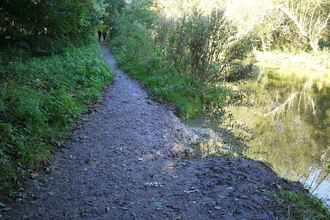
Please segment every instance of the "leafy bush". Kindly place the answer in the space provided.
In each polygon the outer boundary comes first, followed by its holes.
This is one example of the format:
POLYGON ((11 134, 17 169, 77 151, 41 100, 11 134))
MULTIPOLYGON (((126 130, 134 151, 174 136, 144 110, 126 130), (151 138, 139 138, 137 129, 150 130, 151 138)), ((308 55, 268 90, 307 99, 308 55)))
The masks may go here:
POLYGON ((251 41, 247 38, 242 39, 236 36, 236 28, 224 17, 224 12, 215 10, 212 14, 207 16, 196 10, 177 19, 168 19, 160 16, 150 9, 150 1, 133 1, 124 8, 119 19, 120 29, 117 36, 111 42, 111 48, 116 57, 121 68, 140 80, 149 87, 155 98, 161 101, 167 100, 175 103, 182 117, 188 117, 192 116, 207 106, 218 106, 224 103, 232 96, 232 92, 224 86, 227 81, 237 81, 251 76, 253 62, 251 41))
POLYGON ((67 47, 80 45, 86 43, 89 39, 90 33, 93 32, 96 26, 99 22, 99 18, 103 12, 102 1, 84 0, 27 0, 18 0, 16 1, 0 1, 0 52, 3 52, 0 58, 0 63, 5 65, 20 58, 25 58, 31 56, 43 56, 62 52, 67 47))
POLYGON ((6 66, 1 66, 0 71, 1 80, 0 85, 0 166, 6 168, 0 170, 0 175, 1 189, 3 190, 11 186, 10 181, 23 174, 28 167, 37 165, 44 160, 45 156, 49 155, 51 149, 56 142, 60 141, 63 136, 65 136, 67 127, 72 125, 82 112, 87 110, 87 104, 95 101, 99 99, 102 87, 109 84, 112 80, 114 75, 108 68, 103 59, 99 46, 95 40, 91 44, 79 48, 69 49, 65 53, 49 57, 28 59, 23 62, 16 61, 10 63, 6 66))

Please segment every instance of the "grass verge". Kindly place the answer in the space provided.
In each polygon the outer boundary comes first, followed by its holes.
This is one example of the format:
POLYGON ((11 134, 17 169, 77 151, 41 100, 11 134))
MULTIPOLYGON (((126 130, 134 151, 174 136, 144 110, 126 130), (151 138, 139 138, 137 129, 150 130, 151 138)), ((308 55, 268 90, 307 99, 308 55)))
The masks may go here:
POLYGON ((81 113, 87 110, 88 103, 97 101, 101 94, 102 87, 109 84, 113 80, 114 74, 110 71, 103 58, 99 44, 96 40, 88 45, 78 48, 68 48, 66 52, 49 57, 21 59, 0 67, 0 171, 0 192, 11 191, 15 186, 22 187, 22 178, 29 176, 29 171, 46 161, 51 149, 67 135, 67 127, 72 126, 81 113))
POLYGON ((192 83, 184 77, 176 73, 176 70, 161 57, 156 54, 152 57, 143 57, 143 61, 141 57, 134 57, 132 52, 114 46, 115 42, 112 41, 110 45, 112 53, 115 57, 120 68, 133 77, 137 79, 146 86, 148 87, 151 96, 156 100, 163 103, 173 103, 178 111, 178 112, 182 118, 188 118, 193 116, 202 111, 201 93, 191 85, 192 83))
POLYGON ((291 220, 292 219, 301 219, 322 220, 326 220, 330 218, 329 206, 325 205, 324 203, 314 196, 310 194, 285 190, 281 190, 274 194, 271 193, 271 197, 275 198, 278 203, 275 207, 280 207, 284 210, 287 210, 285 214, 287 219, 291 220))

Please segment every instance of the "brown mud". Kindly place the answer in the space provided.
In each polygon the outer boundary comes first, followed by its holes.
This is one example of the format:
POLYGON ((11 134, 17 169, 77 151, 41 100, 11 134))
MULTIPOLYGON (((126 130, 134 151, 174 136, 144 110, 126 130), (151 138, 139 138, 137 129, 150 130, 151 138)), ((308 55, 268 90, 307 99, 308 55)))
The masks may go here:
POLYGON ((115 60, 109 53, 107 43, 101 42, 102 50, 106 61, 116 73, 114 83, 106 88, 101 101, 97 103, 92 113, 85 116, 71 138, 65 143, 65 147, 53 154, 46 172, 34 175, 26 189, 20 193, 17 202, 11 204, 6 201, 11 210, 0 213, 3 219, 160 219, 285 219, 287 215, 285 206, 269 196, 269 192, 275 192, 281 189, 305 191, 301 184, 289 182, 280 178, 267 166, 261 162, 243 158, 225 157, 226 156, 187 159, 181 158, 192 153, 187 146, 209 135, 207 131, 191 128, 182 124, 172 111, 165 106, 152 100, 138 81, 132 79, 117 68, 115 60))

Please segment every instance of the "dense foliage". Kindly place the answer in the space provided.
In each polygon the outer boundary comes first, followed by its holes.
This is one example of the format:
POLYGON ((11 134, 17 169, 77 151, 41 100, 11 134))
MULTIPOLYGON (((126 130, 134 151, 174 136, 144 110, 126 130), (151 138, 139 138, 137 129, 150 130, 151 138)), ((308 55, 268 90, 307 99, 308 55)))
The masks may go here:
POLYGON ((197 7, 207 13, 215 9, 224 9, 227 18, 231 20, 238 28, 240 35, 253 34, 259 41, 259 48, 266 50, 280 50, 297 52, 302 51, 315 51, 330 46, 330 27, 329 23, 330 19, 330 2, 327 0, 234 0, 211 0, 207 1, 195 0, 154 0, 157 10, 169 17, 177 17, 194 7, 197 7))
POLYGON ((114 37, 118 32, 119 30, 119 23, 118 21, 119 15, 124 7, 125 7, 125 0, 104 0, 105 8, 105 12, 102 18, 102 22, 105 29, 109 31, 110 31, 110 38, 114 37))
POLYGON ((236 81, 247 77, 251 74, 253 59, 249 58, 252 45, 248 37, 241 38, 236 35, 237 30, 225 17, 223 11, 215 10, 209 15, 204 14, 196 8, 178 18, 169 19, 163 16, 153 9, 152 1, 132 1, 123 9, 119 20, 120 28, 118 34, 111 42, 112 50, 115 54, 121 67, 129 72, 149 86, 153 94, 160 100, 168 100, 175 103, 182 116, 191 116, 205 107, 224 103, 234 93, 225 87, 225 83, 229 81, 236 81))
POLYGON ((253 32, 260 40, 260 48, 266 50, 273 49, 296 52, 305 51, 316 51, 322 48, 330 46, 329 36, 330 30, 329 20, 330 18, 330 2, 327 0, 267 0, 263 1, 253 0, 239 0, 235 1, 228 1, 227 6, 227 13, 230 18, 237 23, 243 34, 247 32, 253 32))
POLYGON ((95 29, 99 23, 104 11, 103 1, 85 0, 20 0, 14 1, 0 0, 0 135, 0 166, 4 169, 0 169, 0 190, 10 188, 13 182, 19 183, 19 179, 27 173, 30 167, 34 167, 44 161, 54 145, 60 145, 61 139, 65 136, 68 127, 72 125, 82 112, 87 109, 87 104, 97 100, 100 95, 100 90, 112 80, 113 76, 104 61, 98 44, 93 36, 95 29))
POLYGON ((7 0, 0 0, 0 61, 3 65, 7 65, 10 61, 27 56, 36 56, 47 55, 62 52, 65 47, 79 45, 85 43, 89 40, 88 37, 94 29, 96 25, 99 21, 102 11, 97 2, 90 0, 18 0, 13 1, 7 0))
POLYGON ((0 170, 0 189, 8 187, 8 180, 16 180, 16 176, 24 174, 28 167, 39 164, 44 161, 53 146, 60 144, 61 139, 65 134, 67 127, 73 125, 74 120, 85 110, 88 103, 98 100, 101 88, 112 80, 113 76, 104 61, 97 43, 94 43, 87 46, 68 50, 62 54, 43 58, 31 58, 23 62, 18 61, 10 62, 7 66, 0 69, 0 74, 1 78, 0 85, 0 165, 3 169, 0 170))

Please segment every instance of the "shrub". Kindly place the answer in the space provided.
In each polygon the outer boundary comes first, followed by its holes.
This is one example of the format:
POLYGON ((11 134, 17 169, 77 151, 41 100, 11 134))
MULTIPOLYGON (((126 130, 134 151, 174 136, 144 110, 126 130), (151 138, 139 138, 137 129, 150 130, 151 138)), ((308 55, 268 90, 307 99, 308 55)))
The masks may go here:
POLYGON ((232 96, 232 91, 224 86, 227 81, 236 81, 250 77, 253 65, 252 48, 249 38, 237 38, 236 29, 225 17, 223 11, 216 10, 210 15, 205 15, 196 9, 190 14, 186 14, 178 19, 168 19, 160 16, 149 10, 148 1, 139 1, 139 3, 132 1, 122 12, 120 19, 120 30, 115 38, 111 42, 111 48, 118 61, 120 67, 147 85, 155 98, 161 101, 171 101, 177 105, 181 117, 190 117, 200 111, 206 106, 220 106, 232 96), (130 10, 133 8, 140 8, 137 10, 130 10), (141 6, 143 2, 147 3, 141 6))

